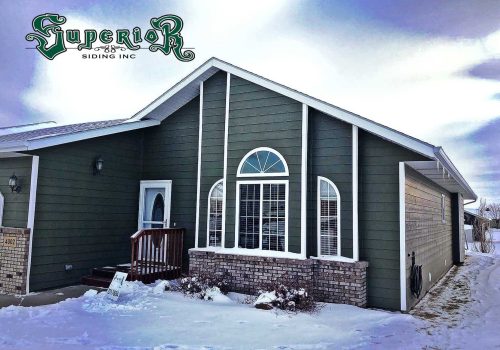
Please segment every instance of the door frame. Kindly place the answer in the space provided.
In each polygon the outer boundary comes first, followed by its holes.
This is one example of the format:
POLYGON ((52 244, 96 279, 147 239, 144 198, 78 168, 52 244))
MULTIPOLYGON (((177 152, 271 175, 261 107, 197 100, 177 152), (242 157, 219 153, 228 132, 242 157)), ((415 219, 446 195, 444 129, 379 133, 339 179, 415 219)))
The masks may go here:
POLYGON ((164 199, 165 203, 164 224, 164 228, 170 228, 171 200, 172 180, 141 180, 140 183, 139 202, 138 225, 138 230, 143 229, 144 200, 144 196, 146 188, 156 188, 160 187, 165 189, 165 197, 164 199))

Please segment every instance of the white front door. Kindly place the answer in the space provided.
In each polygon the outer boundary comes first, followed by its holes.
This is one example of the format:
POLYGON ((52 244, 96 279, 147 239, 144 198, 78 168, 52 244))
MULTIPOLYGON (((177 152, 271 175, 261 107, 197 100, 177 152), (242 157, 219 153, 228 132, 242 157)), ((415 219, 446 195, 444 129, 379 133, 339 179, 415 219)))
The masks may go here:
POLYGON ((151 228, 170 228, 170 214, 171 192, 171 180, 145 180, 140 182, 139 210, 138 229, 151 228))

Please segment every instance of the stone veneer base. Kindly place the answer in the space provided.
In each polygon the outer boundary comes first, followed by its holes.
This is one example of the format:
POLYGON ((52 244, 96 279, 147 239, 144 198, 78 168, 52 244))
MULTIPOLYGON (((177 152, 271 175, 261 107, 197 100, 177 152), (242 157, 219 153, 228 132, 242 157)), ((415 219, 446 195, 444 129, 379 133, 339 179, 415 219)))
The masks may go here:
POLYGON ((279 258, 239 255, 205 251, 189 250, 189 269, 190 275, 227 273, 229 277, 229 284, 232 291, 249 294, 254 294, 268 283, 281 282, 285 279, 295 281, 300 285, 306 285, 310 287, 314 296, 317 301, 348 304, 365 308, 367 302, 366 291, 366 275, 368 263, 363 261, 355 262, 342 262, 329 260, 311 259, 299 259, 279 258))
POLYGON ((26 294, 27 273, 29 249, 30 233, 30 229, 16 228, 0 227, 0 293, 9 294, 26 294))

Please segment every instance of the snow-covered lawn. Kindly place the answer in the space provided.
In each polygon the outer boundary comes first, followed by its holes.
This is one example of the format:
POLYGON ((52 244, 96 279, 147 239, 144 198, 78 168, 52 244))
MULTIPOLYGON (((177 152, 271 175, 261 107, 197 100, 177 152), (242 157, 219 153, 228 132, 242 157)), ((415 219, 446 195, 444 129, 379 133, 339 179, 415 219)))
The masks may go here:
MULTIPOLYGON (((11 306, 0 310, 0 349, 17 349, 337 349, 341 348, 394 349, 450 348, 477 349, 500 348, 500 244, 494 255, 470 253, 464 266, 452 270, 411 314, 404 314, 358 308, 350 306, 327 304, 316 314, 289 314, 282 312, 259 310, 242 303, 243 295, 218 296, 215 301, 205 301, 189 298, 175 292, 162 292, 162 287, 146 286, 139 283, 128 283, 116 304, 102 294, 89 293, 85 296, 46 306, 29 308, 11 306)), ((500 230, 497 234, 500 243, 500 230)))

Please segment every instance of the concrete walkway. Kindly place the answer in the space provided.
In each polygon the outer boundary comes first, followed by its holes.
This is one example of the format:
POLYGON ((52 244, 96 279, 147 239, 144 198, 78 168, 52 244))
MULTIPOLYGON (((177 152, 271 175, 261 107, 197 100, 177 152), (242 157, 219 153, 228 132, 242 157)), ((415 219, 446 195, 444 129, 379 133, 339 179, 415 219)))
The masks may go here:
POLYGON ((87 291, 91 289, 104 290, 100 288, 83 285, 76 285, 52 290, 35 293, 23 296, 16 296, 0 294, 0 308, 6 307, 12 305, 29 307, 32 306, 38 306, 58 303, 69 298, 76 298, 82 296, 87 291))

